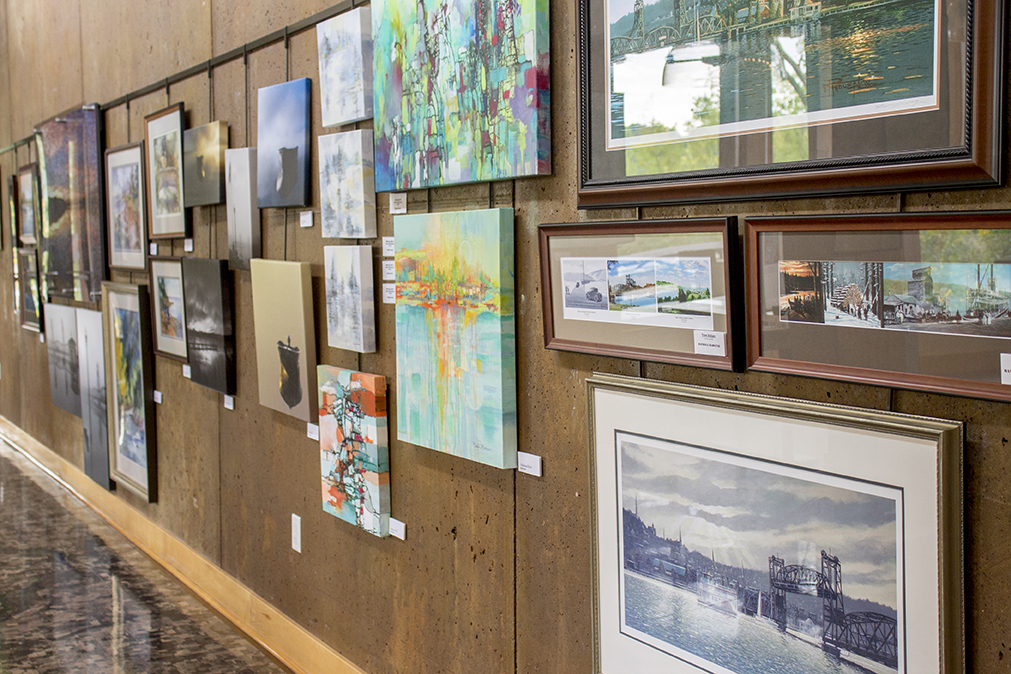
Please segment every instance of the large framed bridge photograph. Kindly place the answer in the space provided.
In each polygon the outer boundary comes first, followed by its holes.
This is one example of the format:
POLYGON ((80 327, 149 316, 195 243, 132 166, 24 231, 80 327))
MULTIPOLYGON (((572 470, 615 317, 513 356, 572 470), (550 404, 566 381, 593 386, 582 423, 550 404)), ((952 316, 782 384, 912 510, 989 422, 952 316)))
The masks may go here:
POLYGON ((827 216, 776 216, 748 218, 745 222, 749 369, 821 377, 1011 402, 1011 212, 970 212, 827 216))
POLYGON ((846 674, 955 674, 964 671, 963 637, 961 423, 596 373, 587 380, 590 427, 590 491, 594 543, 595 671, 600 674, 754 674, 771 671, 846 674))
POLYGON ((580 0, 581 147, 579 205, 584 208, 827 194, 921 190, 939 187, 994 186, 1001 184, 1005 21, 1000 0, 580 0))

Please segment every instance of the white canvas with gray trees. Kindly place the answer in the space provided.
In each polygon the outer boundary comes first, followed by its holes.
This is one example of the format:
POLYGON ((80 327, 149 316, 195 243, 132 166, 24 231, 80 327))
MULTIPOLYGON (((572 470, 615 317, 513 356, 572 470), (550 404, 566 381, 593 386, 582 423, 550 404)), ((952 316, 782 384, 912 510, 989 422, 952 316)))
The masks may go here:
POLYGON ((319 57, 322 122, 325 127, 351 123, 373 117, 373 98, 372 83, 373 62, 371 17, 370 6, 363 6, 316 25, 319 57))
POLYGON ((372 130, 363 129, 348 132, 319 136, 320 187, 322 235, 328 238, 375 238, 376 229, 373 134, 372 130))
POLYGON ((324 250, 328 340, 329 346, 365 353, 376 351, 374 296, 372 273, 372 252, 370 246, 325 246, 324 250))

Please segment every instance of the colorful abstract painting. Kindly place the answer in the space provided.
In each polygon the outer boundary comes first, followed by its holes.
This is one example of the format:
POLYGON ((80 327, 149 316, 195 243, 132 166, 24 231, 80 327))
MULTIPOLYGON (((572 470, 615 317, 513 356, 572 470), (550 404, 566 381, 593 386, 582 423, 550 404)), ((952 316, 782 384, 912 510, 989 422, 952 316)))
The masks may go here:
POLYGON ((390 505, 389 460, 385 377, 323 365, 317 368, 319 387, 319 423, 323 510, 382 538, 389 534, 390 505))
POLYGON ((35 136, 38 152, 41 183, 41 208, 42 241, 40 256, 42 297, 46 300, 57 298, 97 303, 101 295, 101 283, 106 277, 104 203, 102 183, 102 116, 97 106, 87 106, 62 115, 39 126, 35 136))
POLYGON ((323 126, 327 127, 359 121, 373 117, 373 67, 371 12, 369 5, 339 15, 317 25, 322 117, 323 126))
POLYGON ((374 0, 373 7, 376 188, 379 192, 546 174, 550 173, 548 0, 490 0, 474 3, 463 0, 374 0))
POLYGON ((332 347, 346 349, 369 354, 376 350, 375 329, 374 289, 372 274, 372 246, 324 246, 328 344, 332 347))
POLYGON ((397 418, 398 439, 502 468, 516 468, 516 377, 514 313, 513 209, 486 210, 398 216, 394 219, 396 278, 397 418))
POLYGON ((373 149, 373 132, 366 129, 319 136, 320 187, 322 234, 328 238, 374 238, 376 234, 376 221, 373 149))

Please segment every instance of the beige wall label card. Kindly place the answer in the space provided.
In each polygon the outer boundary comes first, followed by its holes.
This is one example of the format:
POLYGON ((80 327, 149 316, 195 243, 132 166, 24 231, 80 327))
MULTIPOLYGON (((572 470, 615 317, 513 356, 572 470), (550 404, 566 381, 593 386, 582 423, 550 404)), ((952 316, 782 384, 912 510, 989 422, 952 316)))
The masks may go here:
POLYGON ((395 215, 398 214, 407 214, 407 192, 390 193, 390 213, 395 215))
POLYGON ((396 304, 396 283, 383 283, 383 302, 386 304, 396 304))
POLYGON ((389 534, 401 540, 405 540, 406 536, 406 525, 405 523, 391 517, 389 524, 389 534))
POLYGON ((191 365, 185 364, 182 367, 182 373, 184 377, 190 379, 192 375, 191 365))
POLYGON ((192 238, 184 239, 184 252, 193 252, 194 248, 194 243, 192 238))
POLYGON ((395 257, 395 240, 393 236, 388 237, 384 236, 382 239, 382 248, 384 257, 395 257))
POLYGON ((149 254, 152 255, 158 255, 158 244, 154 242, 152 242, 149 246, 149 254))
POLYGON ((695 354, 702 355, 709 355, 722 357, 726 357, 726 341, 724 332, 700 330, 694 330, 695 354))
POLYGON ((234 397, 230 395, 224 395, 224 405, 225 409, 230 410, 234 410, 234 397))
POLYGON ((1001 383, 1005 385, 1011 385, 1011 353, 1002 353, 1000 356, 1001 378, 1001 383))
POLYGON ((317 424, 309 423, 307 425, 307 438, 318 441, 319 439, 319 427, 317 424))
POLYGON ((395 261, 393 260, 382 260, 382 277, 384 281, 394 281, 396 276, 395 261))
POLYGON ((300 214, 300 227, 305 228, 311 228, 313 225, 313 211, 302 211, 300 214))

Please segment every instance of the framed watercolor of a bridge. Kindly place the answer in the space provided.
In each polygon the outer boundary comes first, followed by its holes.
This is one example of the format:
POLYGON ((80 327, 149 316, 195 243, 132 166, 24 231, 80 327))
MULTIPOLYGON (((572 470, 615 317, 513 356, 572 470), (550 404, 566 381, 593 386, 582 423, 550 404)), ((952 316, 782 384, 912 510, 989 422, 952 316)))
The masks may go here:
POLYGON ((873 672, 956 674, 965 670, 963 643, 961 422, 904 415, 596 373, 588 381, 591 517, 594 544, 595 672, 602 674, 740 674, 775 671, 852 673, 873 672))
POLYGON ((995 0, 769 0, 721 2, 710 0, 580 0, 581 146, 579 203, 580 207, 879 192, 1000 185, 1002 181, 1002 142, 1005 3, 995 0))
POLYGON ((1004 212, 977 212, 839 216, 751 217, 745 222, 748 280, 748 366, 752 369, 846 380, 896 387, 1011 401, 1011 214, 1004 212))
POLYGON ((724 369, 744 369, 744 333, 743 270, 739 257, 737 218, 665 219, 598 223, 547 224, 539 227, 545 337, 545 348, 724 369))

